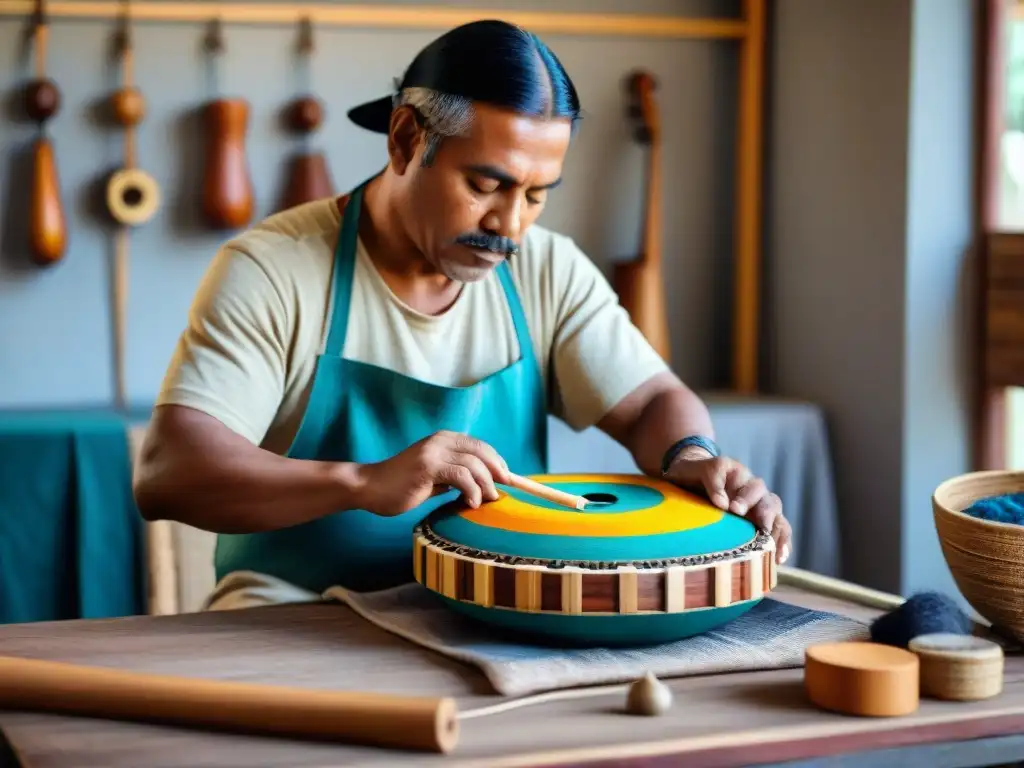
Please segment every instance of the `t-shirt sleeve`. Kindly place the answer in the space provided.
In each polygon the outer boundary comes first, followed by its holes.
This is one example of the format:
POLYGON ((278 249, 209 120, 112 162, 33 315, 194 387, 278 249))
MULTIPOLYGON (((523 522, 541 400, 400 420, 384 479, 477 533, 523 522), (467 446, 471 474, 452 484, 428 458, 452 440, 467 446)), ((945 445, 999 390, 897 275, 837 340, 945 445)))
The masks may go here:
POLYGON ((218 251, 203 278, 191 305, 187 326, 178 341, 157 400, 157 405, 172 404, 187 406, 207 413, 255 444, 261 443, 281 404, 285 385, 290 316, 278 287, 257 260, 244 250, 226 245, 218 251))
POLYGON ((582 430, 594 425, 628 394, 655 375, 669 369, 667 365, 632 322, 626 310, 619 304, 617 295, 604 275, 570 237, 556 236, 551 255, 556 312, 551 354, 553 380, 552 411, 574 429, 582 430))

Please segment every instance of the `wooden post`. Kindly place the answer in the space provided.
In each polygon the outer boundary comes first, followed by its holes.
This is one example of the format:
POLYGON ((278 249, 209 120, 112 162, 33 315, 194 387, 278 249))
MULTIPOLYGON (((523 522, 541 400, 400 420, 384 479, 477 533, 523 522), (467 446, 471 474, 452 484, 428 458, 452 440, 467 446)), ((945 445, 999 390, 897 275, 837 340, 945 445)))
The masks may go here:
POLYGON ((765 76, 766 0, 743 0, 743 14, 746 33, 740 45, 740 56, 738 96, 734 244, 733 370, 733 389, 744 394, 754 394, 759 391, 759 369, 762 250, 762 216, 763 98, 765 76))
POLYGON ((1003 121, 1004 85, 1004 36, 1010 19, 1003 0, 986 0, 980 4, 976 22, 978 26, 977 44, 976 115, 976 190, 974 263, 975 295, 977 303, 974 359, 973 414, 974 435, 973 466, 979 470, 1004 468, 1006 464, 1006 433, 1008 413, 1005 388, 990 386, 987 372, 989 367, 986 357, 987 340, 988 234, 998 228, 1000 151, 1003 121))

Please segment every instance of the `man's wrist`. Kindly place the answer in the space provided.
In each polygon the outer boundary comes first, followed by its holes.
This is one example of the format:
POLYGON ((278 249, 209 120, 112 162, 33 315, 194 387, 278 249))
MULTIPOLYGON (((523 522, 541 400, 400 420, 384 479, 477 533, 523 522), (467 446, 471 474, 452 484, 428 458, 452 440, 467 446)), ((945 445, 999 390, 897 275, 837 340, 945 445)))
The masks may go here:
POLYGON ((337 462, 331 464, 329 472, 340 501, 338 508, 344 510, 367 509, 369 503, 368 496, 370 484, 366 465, 353 462, 337 462))
POLYGON ((672 465, 681 460, 692 460, 714 458, 721 454, 720 450, 715 442, 711 438, 699 435, 690 435, 673 444, 664 454, 661 467, 663 475, 667 474, 672 465))

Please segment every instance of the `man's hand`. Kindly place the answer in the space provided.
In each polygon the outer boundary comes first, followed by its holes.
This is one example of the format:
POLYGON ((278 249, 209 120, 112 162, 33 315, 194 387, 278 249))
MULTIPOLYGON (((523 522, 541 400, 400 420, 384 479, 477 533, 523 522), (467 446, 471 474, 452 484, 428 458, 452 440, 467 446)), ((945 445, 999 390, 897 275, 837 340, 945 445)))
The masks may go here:
POLYGON ((505 483, 509 478, 509 470, 504 461, 491 446, 466 434, 442 431, 421 440, 390 459, 377 463, 363 465, 359 471, 362 508, 382 516, 395 516, 413 509, 433 496, 446 492, 451 488, 461 491, 470 507, 476 508, 484 501, 492 501, 498 498, 495 481, 505 483))
POLYGON ((715 506, 748 518, 762 530, 770 532, 776 543, 776 559, 779 564, 785 562, 790 554, 792 533, 790 525, 783 515, 781 498, 770 492, 762 479, 753 475, 745 466, 728 457, 709 457, 702 451, 699 457, 683 455, 672 463, 666 474, 666 479, 681 487, 699 492, 704 492, 715 506))

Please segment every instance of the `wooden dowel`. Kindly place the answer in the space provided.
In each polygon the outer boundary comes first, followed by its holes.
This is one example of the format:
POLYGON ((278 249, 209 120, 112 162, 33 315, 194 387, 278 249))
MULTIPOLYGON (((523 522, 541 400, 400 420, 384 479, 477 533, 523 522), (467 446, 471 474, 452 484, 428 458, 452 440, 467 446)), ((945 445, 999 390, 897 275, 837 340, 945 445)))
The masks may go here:
MULTIPOLYGON (((261 3, 175 2, 154 1, 133 5, 132 14, 135 21, 204 22, 217 16, 225 23, 268 24, 294 24, 296 19, 304 17, 318 25, 371 28, 445 29, 483 18, 499 18, 539 33, 633 37, 716 39, 741 39, 745 34, 745 23, 738 19, 692 18, 653 15, 570 13, 480 8, 422 7, 399 5, 368 5, 261 3)), ((47 12, 50 17, 109 18, 122 15, 121 2, 80 0, 56 0, 48 3, 47 12)), ((34 8, 33 0, 0 0, 0 15, 27 16, 34 8)))
POLYGON ((581 510, 586 507, 587 500, 581 496, 577 496, 545 485, 524 477, 510 473, 510 480, 508 485, 548 501, 574 509, 581 510))
POLYGON ((778 581, 780 585, 791 586, 824 596, 843 600, 886 611, 898 608, 906 601, 903 597, 814 572, 788 566, 778 566, 778 581))
POLYGON ((115 388, 115 399, 119 408, 126 408, 128 404, 126 363, 129 278, 129 235, 126 226, 120 226, 115 233, 113 273, 113 305, 115 388))
POLYGON ((455 747, 459 736, 456 702, 451 698, 407 696, 294 688, 170 676, 13 657, 0 657, 0 708, 18 711, 57 712, 135 721, 173 723, 248 732, 312 738, 401 749, 447 753, 455 747))

